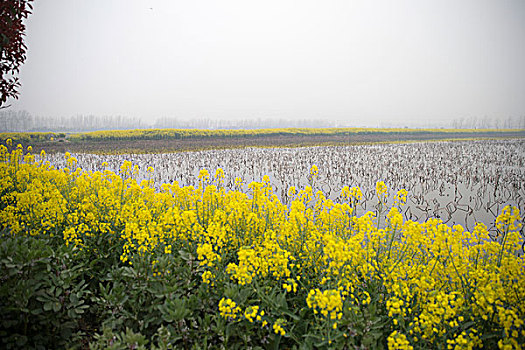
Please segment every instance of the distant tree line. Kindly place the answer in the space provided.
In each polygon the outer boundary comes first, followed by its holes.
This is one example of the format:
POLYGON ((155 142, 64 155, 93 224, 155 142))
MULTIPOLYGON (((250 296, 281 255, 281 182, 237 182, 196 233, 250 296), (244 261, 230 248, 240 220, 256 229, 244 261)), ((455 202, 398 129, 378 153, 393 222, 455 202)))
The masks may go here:
MULTIPOLYGON (((47 131, 60 132, 80 132, 105 130, 145 129, 149 128, 202 129, 260 129, 283 128, 315 128, 354 127, 347 123, 318 119, 251 118, 230 120, 206 118, 183 119, 173 118, 159 118, 152 122, 146 122, 142 119, 123 116, 110 116, 78 115, 70 117, 51 117, 35 116, 24 110, 2 109, 0 113, 0 131, 7 132, 47 131)), ((518 128, 525 129, 525 116, 519 117, 509 117, 503 120, 498 119, 471 117, 454 119, 449 127, 457 129, 507 129, 518 128)))
POLYGON ((119 129, 148 128, 149 126, 139 119, 119 116, 106 116, 80 115, 69 117, 50 117, 34 116, 25 110, 17 111, 7 109, 0 111, 0 131, 16 132, 25 131, 51 131, 58 132, 62 131, 67 132, 104 130, 119 129))
POLYGON ((204 118, 199 118, 191 120, 178 119, 174 118, 159 118, 151 126, 154 128, 180 128, 213 129, 259 129, 282 128, 317 128, 338 127, 337 122, 319 119, 307 119, 305 118, 295 119, 273 118, 269 117, 267 118, 233 119, 231 120, 204 118))
POLYGON ((474 117, 476 116, 469 117, 457 118, 453 120, 451 127, 457 129, 514 129, 516 128, 525 129, 525 115, 521 117, 508 117, 504 119, 496 119, 488 117, 474 117))
POLYGON ((242 129, 281 128, 285 127, 292 128, 312 128, 335 127, 337 123, 319 119, 317 120, 305 119, 289 120, 273 118, 226 120, 206 118, 185 119, 169 118, 159 118, 152 122, 148 123, 141 119, 119 116, 107 116, 79 115, 71 117, 51 117, 33 116, 28 111, 1 110, 0 115, 0 131, 10 132, 33 131, 46 131, 65 132, 107 130, 113 130, 157 128, 196 129, 242 129))

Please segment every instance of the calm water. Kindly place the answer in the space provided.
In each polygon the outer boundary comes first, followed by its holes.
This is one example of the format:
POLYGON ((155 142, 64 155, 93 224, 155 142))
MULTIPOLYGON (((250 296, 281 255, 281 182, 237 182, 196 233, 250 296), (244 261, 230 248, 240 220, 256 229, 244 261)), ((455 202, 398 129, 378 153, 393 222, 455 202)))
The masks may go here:
MULTIPOLYGON (((180 185, 198 185, 198 174, 201 169, 207 169, 212 177, 219 166, 225 173, 225 187, 232 189, 236 177, 242 178, 246 188, 251 181, 260 181, 264 175, 269 175, 275 194, 287 204, 287 191, 290 185, 300 189, 312 183, 308 179, 310 167, 316 164, 320 172, 314 184, 314 191, 322 190, 328 198, 338 202, 342 186, 360 186, 364 197, 358 210, 362 213, 376 208, 375 183, 383 180, 389 189, 389 204, 397 190, 403 188, 409 191, 408 201, 403 211, 405 218, 422 222, 430 218, 439 218, 449 225, 461 224, 468 230, 472 229, 475 222, 483 222, 493 232, 495 219, 505 205, 515 205, 523 214, 525 207, 525 139, 497 140, 436 142, 401 144, 294 148, 255 148, 159 154, 137 154, 106 156, 87 154, 74 154, 80 167, 88 171, 104 170, 103 161, 108 163, 107 169, 117 171, 124 160, 129 160, 140 167, 138 180, 149 178, 145 170, 151 165, 155 170, 152 177, 157 187, 164 183, 178 181, 180 185)), ((52 164, 60 168, 67 165, 62 155, 47 155, 52 164)))

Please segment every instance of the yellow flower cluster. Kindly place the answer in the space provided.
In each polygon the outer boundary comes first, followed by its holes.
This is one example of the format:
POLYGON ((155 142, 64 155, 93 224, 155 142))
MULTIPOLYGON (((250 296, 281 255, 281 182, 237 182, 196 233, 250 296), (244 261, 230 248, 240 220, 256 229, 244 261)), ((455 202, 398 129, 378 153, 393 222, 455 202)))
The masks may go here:
POLYGON ((477 331, 474 329, 468 333, 465 331, 462 332, 453 339, 447 339, 447 349, 452 350, 471 350, 475 348, 480 348, 484 345, 477 335, 477 331))
POLYGON ((362 193, 359 187, 355 186, 351 188, 348 187, 350 186, 344 186, 342 190, 342 197, 346 199, 354 200, 359 201, 362 199, 362 193))
POLYGON ((387 343, 388 341, 388 349, 391 350, 413 350, 413 346, 411 346, 405 335, 396 331, 393 331, 388 338, 387 343))
POLYGON ((500 265, 505 252, 509 252, 511 256, 519 250, 522 243, 522 238, 519 230, 522 228, 521 218, 519 211, 516 207, 512 208, 510 206, 506 206, 496 220, 496 226, 501 236, 502 234, 501 245, 501 250, 498 262, 498 265, 500 265))
POLYGON ((384 182, 382 181, 380 181, 376 183, 376 195, 380 203, 385 204, 387 196, 388 189, 384 182))
POLYGON ((205 244, 200 244, 197 248, 198 259, 199 259, 201 264, 204 265, 211 267, 213 266, 215 261, 220 261, 221 259, 220 255, 214 252, 213 247, 212 245, 208 243, 203 243, 205 244))
POLYGON ((289 293, 291 293, 293 291, 295 294, 297 291, 298 283, 293 279, 292 278, 288 278, 286 281, 286 283, 283 283, 283 288, 289 293))
POLYGON ((241 310, 234 301, 228 298, 222 298, 219 302, 219 309, 220 315, 226 318, 228 318, 235 319, 241 312, 241 310))
POLYGON ((434 339, 435 337, 439 337, 445 334, 448 326, 449 327, 453 328, 458 326, 457 318, 457 314, 460 310, 459 305, 463 305, 465 303, 460 298, 459 293, 446 293, 441 291, 430 297, 426 303, 425 308, 418 318, 414 320, 412 326, 417 332, 421 334, 423 339, 434 339))
POLYGON ((259 322, 262 321, 262 318, 265 314, 264 310, 259 310, 259 306, 255 305, 256 306, 251 306, 247 307, 244 313, 244 317, 250 322, 253 324, 254 320, 259 322))
POLYGON ((310 169, 310 174, 314 179, 317 176, 319 171, 317 166, 314 163, 310 169))
POLYGON ((214 286, 214 282, 211 280, 216 277, 215 276, 211 271, 204 271, 202 275, 202 281, 207 284, 209 284, 212 286, 214 286))
POLYGON ((272 275, 275 279, 279 279, 290 276, 289 263, 293 258, 289 252, 281 248, 274 239, 276 237, 270 233, 267 239, 254 248, 241 248, 238 252, 238 264, 230 263, 227 267, 226 271, 232 275, 232 279, 236 280, 242 285, 251 283, 254 277, 258 275, 263 278, 272 275))
POLYGON ((332 289, 321 291, 319 289, 315 289, 310 291, 306 300, 308 307, 314 309, 315 314, 319 313, 331 320, 341 319, 342 315, 343 300, 339 291, 332 289))
POLYGON ((406 204, 407 200, 408 191, 406 189, 402 189, 398 191, 394 197, 394 206, 396 206, 400 207, 406 204))
POLYGON ((387 219, 388 219, 390 223, 390 227, 394 229, 395 230, 402 227, 403 221, 403 217, 401 213, 399 212, 398 208, 394 206, 395 207, 392 207, 387 215, 387 219))
POLYGON ((275 334, 280 334, 278 335, 284 336, 286 333, 285 329, 283 327, 284 323, 285 325, 285 320, 281 318, 280 318, 276 320, 272 327, 275 334))
POLYGON ((522 227, 522 223, 516 223, 522 219, 519 214, 519 210, 516 208, 511 208, 510 206, 506 206, 503 210, 501 214, 497 218, 496 223, 496 227, 501 231, 507 230, 512 231, 518 230, 522 227))

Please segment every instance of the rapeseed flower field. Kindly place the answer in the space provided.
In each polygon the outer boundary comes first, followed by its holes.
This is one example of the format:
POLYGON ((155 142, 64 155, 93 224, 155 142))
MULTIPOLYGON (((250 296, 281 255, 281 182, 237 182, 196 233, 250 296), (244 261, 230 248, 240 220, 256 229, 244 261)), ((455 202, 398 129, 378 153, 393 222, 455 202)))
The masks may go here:
MULTIPOLYGON (((225 190, 223 168, 212 174, 202 169, 198 186, 180 186, 176 181, 156 189, 152 180, 136 181, 138 170, 131 162, 124 162, 119 171, 87 172, 77 167, 77 159, 66 153, 68 168, 56 169, 45 160, 45 151, 37 162, 34 155, 9 141, 0 147, 0 227, 2 231, 2 309, 4 317, 1 328, 4 346, 38 347, 37 341, 59 347, 87 344, 92 348, 141 348, 230 348, 439 349, 522 349, 525 342, 525 267, 523 255, 522 219, 517 208, 505 207, 496 220, 498 237, 490 237, 485 225, 480 223, 469 233, 461 225, 449 226, 434 218, 422 223, 404 219, 401 213, 409 195, 404 189, 396 192, 392 206, 385 203, 389 189, 381 180, 376 186, 379 209, 359 215, 355 209, 363 194, 358 187, 344 187, 341 195, 346 200, 337 204, 309 186, 302 189, 289 188, 290 203, 285 206, 273 192, 268 176, 248 185, 248 191, 242 191, 242 179, 237 179, 238 189, 225 190), (43 273, 50 276, 34 288, 34 295, 17 294, 21 279, 32 285, 31 273, 41 261, 50 261, 43 273), (27 263, 17 265, 15 256, 27 246, 39 247, 43 256, 26 254, 27 263), (57 324, 37 324, 42 316, 58 319, 57 324), (56 332, 43 339, 33 337, 38 332, 56 332), (43 241, 52 251, 38 244, 43 241)), ((314 165, 308 175, 313 182, 319 171, 314 165)))

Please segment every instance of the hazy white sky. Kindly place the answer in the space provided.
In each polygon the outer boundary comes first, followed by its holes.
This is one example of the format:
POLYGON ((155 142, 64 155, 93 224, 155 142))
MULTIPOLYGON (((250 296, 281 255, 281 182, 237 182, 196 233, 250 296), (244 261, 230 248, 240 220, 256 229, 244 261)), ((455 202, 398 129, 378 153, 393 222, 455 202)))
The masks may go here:
POLYGON ((525 0, 387 0, 383 1, 321 0, 266 0, 262 1, 240 0, 37 0, 27 28, 28 58, 20 73, 22 85, 20 99, 13 102, 13 109, 25 109, 35 115, 66 116, 81 114, 133 116, 151 120, 160 117, 194 118, 199 117, 232 119, 257 117, 310 118, 349 121, 359 125, 407 123, 420 123, 424 121, 447 122, 455 118, 475 116, 497 118, 525 116, 525 0))

